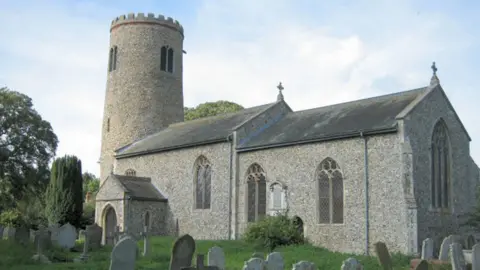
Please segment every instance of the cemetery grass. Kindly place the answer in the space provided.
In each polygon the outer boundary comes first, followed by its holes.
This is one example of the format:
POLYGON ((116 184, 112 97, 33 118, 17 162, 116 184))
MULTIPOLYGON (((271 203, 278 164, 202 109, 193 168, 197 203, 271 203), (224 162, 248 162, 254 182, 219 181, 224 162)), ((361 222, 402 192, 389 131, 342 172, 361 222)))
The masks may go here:
MULTIPOLYGON (((33 246, 24 247, 6 240, 0 240, 0 270, 53 270, 68 269, 77 270, 81 269, 88 270, 109 270, 111 247, 105 247, 88 253, 88 261, 84 263, 73 263, 73 259, 79 256, 82 250, 82 243, 78 242, 73 252, 54 249, 44 253, 53 263, 48 265, 32 262, 31 258, 35 253, 33 246)), ((333 252, 309 245, 296 246, 280 247, 275 250, 281 253, 285 262, 285 269, 291 269, 292 264, 304 260, 314 262, 318 269, 340 269, 343 260, 349 257, 356 257, 367 270, 382 269, 375 257, 358 256, 333 252)), ((262 252, 268 254, 266 250, 241 241, 208 241, 196 240, 196 253, 205 254, 205 263, 207 262, 206 255, 209 248, 215 245, 220 246, 224 251, 226 258, 226 268, 230 270, 242 269, 244 262, 248 260, 254 252, 262 252)), ((170 260, 170 254, 175 238, 167 237, 151 237, 150 256, 142 257, 143 241, 138 242, 140 256, 136 263, 136 270, 159 269, 168 269, 170 260)), ((394 269, 409 269, 410 257, 393 254, 394 269)))

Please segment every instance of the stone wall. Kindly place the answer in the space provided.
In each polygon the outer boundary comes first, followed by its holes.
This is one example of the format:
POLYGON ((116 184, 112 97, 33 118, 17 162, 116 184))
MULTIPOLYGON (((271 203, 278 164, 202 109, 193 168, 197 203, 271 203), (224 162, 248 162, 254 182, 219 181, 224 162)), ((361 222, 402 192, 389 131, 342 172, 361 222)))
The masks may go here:
MULTIPOLYGON (((365 200, 364 139, 359 137, 351 139, 273 149, 243 153, 239 154, 238 173, 239 177, 238 188, 237 224, 240 234, 246 229, 245 183, 246 171, 251 164, 256 163, 260 164, 266 172, 267 185, 275 181, 281 181, 288 186, 287 196, 290 209, 290 215, 297 215, 303 220, 305 236, 315 244, 323 246, 332 250, 357 253, 363 253, 365 249, 365 200), (318 224, 318 213, 316 200, 317 192, 315 177, 317 167, 327 157, 333 158, 339 165, 342 171, 344 179, 344 224, 318 224)), ((379 136, 368 138, 370 218, 370 251, 373 251, 373 242, 382 241, 386 243, 392 251, 407 251, 406 227, 398 224, 406 224, 406 210, 401 183, 401 151, 397 134, 379 136)))
POLYGON ((113 207, 116 213, 117 219, 117 225, 120 226, 120 230, 123 230, 124 226, 124 189, 119 185, 121 184, 109 177, 108 181, 104 181, 100 187, 98 192, 96 196, 95 207, 95 222, 103 228, 105 227, 104 220, 105 211, 109 206, 113 207))
POLYGON ((187 233, 196 239, 228 239, 229 201, 229 166, 230 146, 229 142, 210 145, 135 157, 117 160, 115 172, 122 175, 129 168, 136 170, 136 176, 150 177, 153 184, 168 198, 167 217, 167 233, 172 234, 177 231, 176 225, 178 219, 178 233, 183 234, 187 233), (194 209, 194 185, 195 161, 200 155, 204 155, 212 165, 211 194, 211 209, 194 209))
POLYGON ((469 141, 467 135, 463 129, 461 123, 440 89, 438 88, 428 94, 413 110, 404 121, 405 139, 409 141, 412 148, 414 163, 413 169, 415 185, 415 195, 418 208, 418 224, 419 228, 418 239, 434 238, 438 247, 443 237, 453 233, 457 234, 461 231, 460 224, 462 219, 475 203, 475 192, 479 182, 471 172, 473 164, 470 157, 469 141), (444 120, 447 126, 449 134, 452 165, 451 174, 452 182, 450 186, 452 191, 450 196, 452 208, 447 213, 441 213, 431 208, 431 158, 430 149, 433 127, 440 118, 444 120))
POLYGON ((145 224, 149 227, 149 231, 151 235, 168 235, 169 233, 168 229, 166 225, 167 209, 167 205, 168 206, 166 202, 146 201, 131 200, 127 202, 126 207, 126 211, 128 218, 125 225, 128 227, 128 230, 132 235, 139 236, 141 232, 143 232, 145 224), (149 213, 149 221, 147 225, 146 221, 146 214, 149 213))

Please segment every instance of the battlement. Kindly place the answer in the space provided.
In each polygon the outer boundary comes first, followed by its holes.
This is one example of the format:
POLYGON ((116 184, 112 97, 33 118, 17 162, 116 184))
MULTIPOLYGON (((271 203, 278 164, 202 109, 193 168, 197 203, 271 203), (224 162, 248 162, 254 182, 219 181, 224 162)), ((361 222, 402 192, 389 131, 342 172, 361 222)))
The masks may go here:
POLYGON ((163 25, 174 29, 179 31, 183 36, 184 30, 181 24, 176 20, 170 17, 166 17, 162 15, 158 15, 156 18, 154 13, 148 13, 146 17, 144 13, 140 13, 136 14, 134 13, 130 13, 127 15, 122 15, 112 20, 110 31, 119 26, 124 24, 137 23, 149 23, 163 25))

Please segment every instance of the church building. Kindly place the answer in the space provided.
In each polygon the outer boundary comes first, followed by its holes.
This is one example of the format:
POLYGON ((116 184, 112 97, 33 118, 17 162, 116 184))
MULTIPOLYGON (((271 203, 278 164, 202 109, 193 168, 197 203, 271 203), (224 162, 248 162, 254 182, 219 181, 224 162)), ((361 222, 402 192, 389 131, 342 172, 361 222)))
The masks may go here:
POLYGON ((139 13, 120 16, 112 21, 110 32, 109 63, 102 132, 100 189, 96 197, 96 222, 104 229, 104 243, 110 243, 115 229, 137 235, 146 227, 152 235, 179 235, 187 233, 196 239, 239 239, 249 224, 269 215, 284 213, 296 218, 303 227, 304 236, 312 243, 336 251, 362 254, 372 250, 375 242, 383 240, 392 252, 417 253, 423 239, 431 236, 437 245, 448 234, 464 234, 468 232, 462 224, 476 202, 475 192, 480 180, 479 169, 470 155, 470 137, 442 88, 434 65, 432 78, 421 87, 412 90, 392 89, 392 94, 294 112, 283 97, 281 83, 278 95, 271 103, 244 109, 240 111, 184 122, 183 80, 184 28, 170 17, 139 13))

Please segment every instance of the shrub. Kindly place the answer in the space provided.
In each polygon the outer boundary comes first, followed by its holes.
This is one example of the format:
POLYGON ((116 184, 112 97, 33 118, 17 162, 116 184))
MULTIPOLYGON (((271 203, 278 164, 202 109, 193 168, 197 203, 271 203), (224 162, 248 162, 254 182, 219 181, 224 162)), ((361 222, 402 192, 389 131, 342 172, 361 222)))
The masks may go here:
POLYGON ((276 216, 268 216, 257 222, 253 223, 248 226, 244 236, 245 241, 265 247, 272 251, 278 246, 282 246, 300 244, 304 243, 303 233, 302 232, 295 223, 294 220, 285 215, 280 215, 276 216))
POLYGON ((80 228, 85 229, 87 225, 92 225, 95 221, 95 204, 93 203, 87 203, 85 204, 84 205, 83 212, 80 225, 80 228))
POLYGON ((23 226, 23 221, 22 216, 19 210, 17 209, 11 209, 3 211, 0 215, 0 225, 4 226, 13 227, 23 226))

